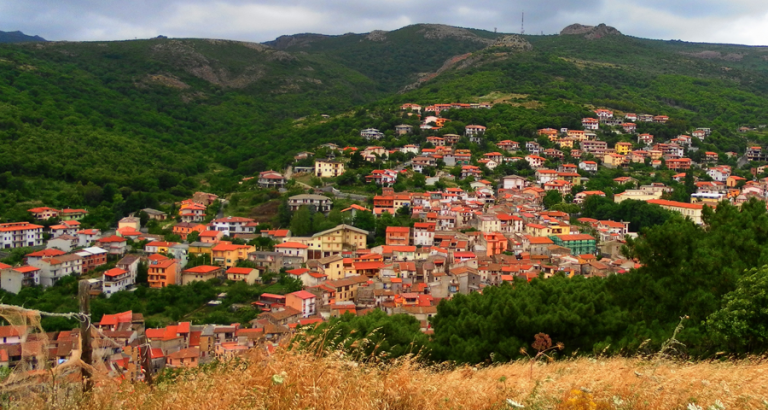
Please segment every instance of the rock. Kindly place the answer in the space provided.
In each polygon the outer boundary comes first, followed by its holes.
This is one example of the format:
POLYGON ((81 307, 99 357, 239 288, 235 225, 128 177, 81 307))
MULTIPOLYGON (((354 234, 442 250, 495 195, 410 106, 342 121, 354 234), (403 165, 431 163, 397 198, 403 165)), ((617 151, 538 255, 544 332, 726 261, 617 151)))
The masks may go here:
POLYGON ((467 40, 487 44, 493 43, 493 40, 483 38, 476 35, 467 29, 439 24, 419 24, 422 28, 416 32, 418 33, 422 33, 425 38, 431 40, 450 38, 461 40, 467 40))
POLYGON ((560 35, 583 35, 583 37, 590 40, 597 39, 607 36, 614 35, 622 35, 622 33, 615 28, 601 23, 597 26, 589 26, 578 24, 573 24, 566 27, 560 32, 560 35))
POLYGON ((386 41, 387 37, 387 32, 382 30, 374 30, 367 35, 366 34, 365 39, 372 41, 386 41))
POLYGON ((533 48, 531 44, 523 38, 517 35, 509 35, 498 38, 490 47, 507 47, 516 49, 521 50, 530 50, 533 48))

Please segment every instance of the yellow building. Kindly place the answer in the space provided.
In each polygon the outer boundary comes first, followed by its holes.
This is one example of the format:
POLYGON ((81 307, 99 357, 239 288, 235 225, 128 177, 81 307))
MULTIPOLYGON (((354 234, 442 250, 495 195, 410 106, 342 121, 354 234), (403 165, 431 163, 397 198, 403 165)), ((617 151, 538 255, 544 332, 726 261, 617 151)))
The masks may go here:
MULTIPOLYGON (((363 230, 349 225, 342 224, 334 228, 314 234, 311 238, 307 238, 308 254, 308 259, 319 259, 333 255, 340 254, 346 249, 350 250, 367 249, 367 241, 368 231, 363 230)), ((291 239, 296 241, 296 238, 291 239)))
POLYGON ((194 242, 189 245, 188 252, 190 254, 201 255, 205 255, 212 256, 212 249, 214 245, 213 243, 194 242))
POLYGON ((347 301, 354 301, 360 284, 368 281, 368 278, 364 276, 355 276, 333 281, 329 280, 322 283, 323 285, 334 289, 334 301, 335 303, 347 301))
POLYGON ((547 236, 552 235, 557 235, 555 236, 564 235, 570 235, 571 231, 570 230, 570 225, 562 224, 550 224, 548 228, 549 232, 547 236))
POLYGON ((336 177, 343 174, 345 170, 345 166, 344 163, 334 161, 322 160, 317 160, 315 163, 315 170, 314 174, 318 177, 328 177, 326 178, 336 177))
POLYGON ((236 245, 226 242, 221 242, 212 247, 212 263, 229 268, 235 266, 238 261, 247 259, 250 252, 255 252, 255 247, 250 245, 236 245))
POLYGON ((623 155, 627 155, 632 149, 632 143, 626 142, 616 142, 615 147, 616 153, 623 155))
POLYGON ((324 275, 327 275, 327 280, 337 280, 342 279, 346 276, 344 267, 343 262, 343 257, 340 255, 332 255, 318 260, 318 261, 322 267, 324 275))
POLYGON ((526 233, 532 236, 540 237, 547 236, 549 232, 549 228, 546 226, 538 224, 529 223, 525 225, 525 229, 526 233))
POLYGON ((702 215, 704 204, 699 203, 697 204, 687 203, 658 199, 657 199, 646 201, 649 203, 658 205, 665 209, 682 214, 683 216, 691 219, 694 223, 703 224, 702 215))
POLYGON ((648 201, 658 199, 660 199, 662 195, 662 191, 655 191, 657 192, 642 190, 644 189, 634 189, 630 190, 627 190, 621 193, 614 195, 614 202, 619 203, 625 200, 631 199, 641 201, 648 201))
POLYGON ((626 157, 623 155, 610 153, 603 156, 603 162, 605 166, 610 167, 618 167, 624 165, 626 162, 626 157))
POLYGON ((560 148, 571 148, 571 150, 574 146, 574 140, 570 138, 565 138, 557 141, 558 144, 560 148))

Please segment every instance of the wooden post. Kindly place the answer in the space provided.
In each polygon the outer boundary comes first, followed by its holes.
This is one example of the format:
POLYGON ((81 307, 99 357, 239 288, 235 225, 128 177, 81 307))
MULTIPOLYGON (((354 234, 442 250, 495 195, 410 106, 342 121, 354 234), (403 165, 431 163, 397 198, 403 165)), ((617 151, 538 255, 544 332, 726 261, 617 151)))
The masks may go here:
MULTIPOLYGON (((88 367, 82 369, 83 385, 83 391, 88 392, 93 388, 92 374, 90 368, 92 365, 92 357, 93 353, 92 346, 92 342, 90 330, 90 320, 81 321, 80 333, 82 353, 80 358, 88 367)), ((80 308, 80 313, 85 315, 90 316, 90 296, 89 292, 90 288, 89 284, 87 280, 82 280, 79 282, 78 293, 80 308)))
POLYGON ((142 365, 145 371, 144 376, 144 380, 147 385, 151 387, 153 383, 151 361, 151 346, 148 339, 144 338, 144 343, 140 347, 140 353, 142 357, 142 365))

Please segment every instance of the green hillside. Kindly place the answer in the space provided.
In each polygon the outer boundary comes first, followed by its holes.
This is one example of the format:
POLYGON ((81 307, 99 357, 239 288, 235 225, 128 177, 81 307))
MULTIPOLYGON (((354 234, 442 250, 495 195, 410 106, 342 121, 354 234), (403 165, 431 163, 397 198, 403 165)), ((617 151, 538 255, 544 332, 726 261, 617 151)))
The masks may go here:
MULTIPOLYGON (((436 25, 416 25, 389 32, 332 36, 310 35, 284 36, 266 45, 222 40, 161 39, 109 42, 0 44, 0 219, 18 220, 27 216, 21 210, 34 203, 52 206, 86 206, 94 212, 93 222, 104 223, 140 208, 178 200, 199 189, 224 194, 234 191, 240 179, 266 169, 282 169, 297 151, 315 148, 318 143, 363 144, 358 129, 375 126, 385 132, 404 120, 396 109, 402 102, 426 103, 487 100, 498 102, 493 109, 450 113, 455 122, 444 131, 461 131, 464 123, 488 124, 490 138, 534 138, 537 127, 577 127, 593 105, 624 111, 665 114, 673 118, 665 129, 651 129, 659 136, 673 136, 694 127, 711 127, 716 131, 703 147, 709 150, 742 152, 747 143, 763 143, 761 134, 737 134, 735 128, 768 123, 768 55, 765 48, 649 40, 623 36, 607 36, 592 41, 578 35, 554 36, 523 36, 532 48, 492 46, 506 34, 436 25), (445 64, 455 56, 463 56, 459 64, 445 64)), ((381 144, 391 147, 424 139, 418 133, 409 139, 386 138, 381 144)))

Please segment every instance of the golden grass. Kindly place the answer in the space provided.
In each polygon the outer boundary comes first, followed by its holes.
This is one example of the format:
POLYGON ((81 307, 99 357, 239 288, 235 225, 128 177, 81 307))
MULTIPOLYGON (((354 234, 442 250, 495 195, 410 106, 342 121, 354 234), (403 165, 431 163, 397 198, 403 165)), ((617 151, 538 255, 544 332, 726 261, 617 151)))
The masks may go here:
POLYGON ((338 354, 320 358, 307 354, 291 352, 281 349, 271 357, 255 351, 244 361, 235 361, 209 369, 188 371, 172 383, 163 383, 151 389, 142 383, 101 383, 90 396, 61 399, 55 406, 35 397, 24 403, 24 408, 137 409, 326 409, 330 410, 399 409, 491 409, 514 408, 507 404, 507 398, 523 405, 528 409, 684 409, 692 402, 706 410, 718 400, 727 409, 766 409, 765 399, 768 395, 768 364, 759 357, 741 361, 685 363, 666 362, 627 358, 596 359, 582 358, 534 364, 532 376, 530 362, 520 361, 502 365, 477 368, 467 366, 451 368, 447 366, 429 367, 419 365, 412 360, 401 360, 392 364, 357 364, 338 354))

